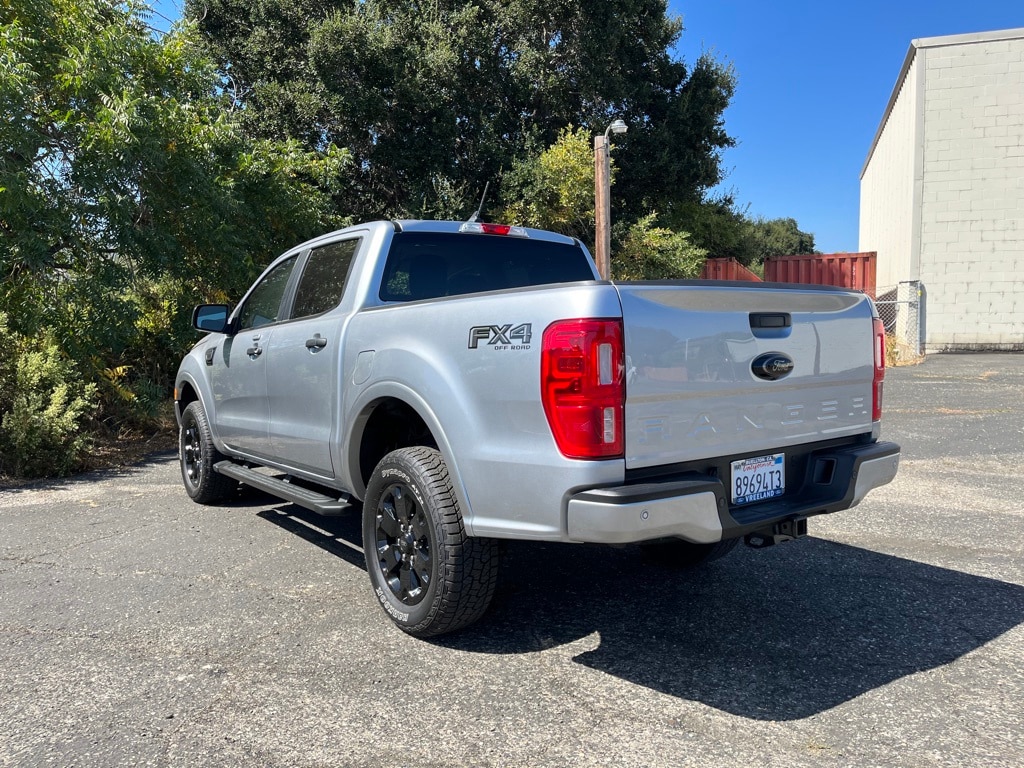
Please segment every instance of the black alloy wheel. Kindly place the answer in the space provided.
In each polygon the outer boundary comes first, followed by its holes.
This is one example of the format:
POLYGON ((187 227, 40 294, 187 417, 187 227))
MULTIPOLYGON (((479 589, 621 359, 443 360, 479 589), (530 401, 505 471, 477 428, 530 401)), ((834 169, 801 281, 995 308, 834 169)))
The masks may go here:
POLYGON ((185 482, 191 486, 196 487, 201 484, 202 476, 202 468, 203 448, 200 438, 199 428, 194 418, 190 418, 183 424, 180 448, 182 467, 185 482))
POLYGON ((424 598, 433 578, 433 545, 431 527, 425 513, 408 484, 398 480, 385 488, 377 505, 375 547, 378 565, 383 579, 395 597, 404 605, 411 606, 419 604, 424 598))

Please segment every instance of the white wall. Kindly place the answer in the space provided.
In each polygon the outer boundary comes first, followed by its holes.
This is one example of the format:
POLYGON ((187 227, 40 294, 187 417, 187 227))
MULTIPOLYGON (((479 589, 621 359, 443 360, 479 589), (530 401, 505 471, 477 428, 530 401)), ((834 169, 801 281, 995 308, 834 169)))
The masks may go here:
POLYGON ((917 129, 917 90, 918 66, 915 57, 902 83, 861 179, 859 252, 877 251, 876 284, 879 296, 902 280, 910 280, 912 253, 912 228, 914 201, 915 134, 917 129))
POLYGON ((931 47, 926 56, 920 278, 927 292, 926 352, 977 345, 994 347, 1024 345, 1024 38, 931 47))

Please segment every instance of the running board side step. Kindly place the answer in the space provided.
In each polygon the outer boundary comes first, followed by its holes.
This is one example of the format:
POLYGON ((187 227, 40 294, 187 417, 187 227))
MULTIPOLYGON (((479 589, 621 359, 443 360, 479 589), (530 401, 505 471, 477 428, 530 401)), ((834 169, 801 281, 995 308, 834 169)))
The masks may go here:
POLYGON ((291 483, 283 479, 266 475, 228 460, 224 460, 214 464, 213 469, 218 473, 232 478, 244 484, 323 515, 329 516, 343 514, 351 508, 350 496, 334 497, 322 494, 291 483))

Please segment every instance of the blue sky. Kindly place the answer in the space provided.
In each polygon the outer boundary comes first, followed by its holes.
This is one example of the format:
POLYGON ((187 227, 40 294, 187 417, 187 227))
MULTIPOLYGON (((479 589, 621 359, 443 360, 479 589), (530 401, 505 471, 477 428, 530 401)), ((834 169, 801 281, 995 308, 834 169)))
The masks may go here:
MULTIPOLYGON (((730 191, 751 216, 796 218, 801 229, 815 233, 817 248, 825 253, 858 250, 859 174, 912 38, 1024 27, 1024 0, 821 0, 812 3, 805 0, 669 0, 670 12, 682 16, 685 28, 677 53, 691 63, 705 50, 734 67, 738 82, 735 97, 725 116, 726 129, 737 141, 737 146, 725 152, 722 163, 728 175, 721 188, 730 191)), ((179 15, 183 0, 158 0, 154 9, 172 19, 179 15)))

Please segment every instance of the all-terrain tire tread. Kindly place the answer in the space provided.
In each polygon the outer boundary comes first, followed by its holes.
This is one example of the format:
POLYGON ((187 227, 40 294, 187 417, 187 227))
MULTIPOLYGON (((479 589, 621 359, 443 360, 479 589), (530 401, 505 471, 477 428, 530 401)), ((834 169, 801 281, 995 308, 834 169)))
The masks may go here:
POLYGON ((179 431, 179 461, 181 465, 182 479, 190 498, 195 502, 204 505, 213 504, 232 495, 237 488, 237 481, 214 471, 213 465, 226 458, 215 447, 207 416, 201 403, 197 399, 187 406, 182 418, 182 425, 179 431), (192 485, 185 476, 184 457, 184 431, 190 419, 194 419, 199 432, 199 437, 202 443, 202 465, 198 484, 192 485))
POLYGON ((391 452, 383 461, 395 460, 415 469, 421 489, 438 514, 441 541, 437 542, 436 550, 438 558, 437 586, 441 599, 435 600, 429 614, 420 622, 412 626, 400 625, 407 633, 420 637, 428 637, 454 632, 479 620, 488 609, 497 587, 499 564, 497 543, 492 539, 467 536, 459 506, 444 459, 436 449, 425 447, 408 447, 391 452))

